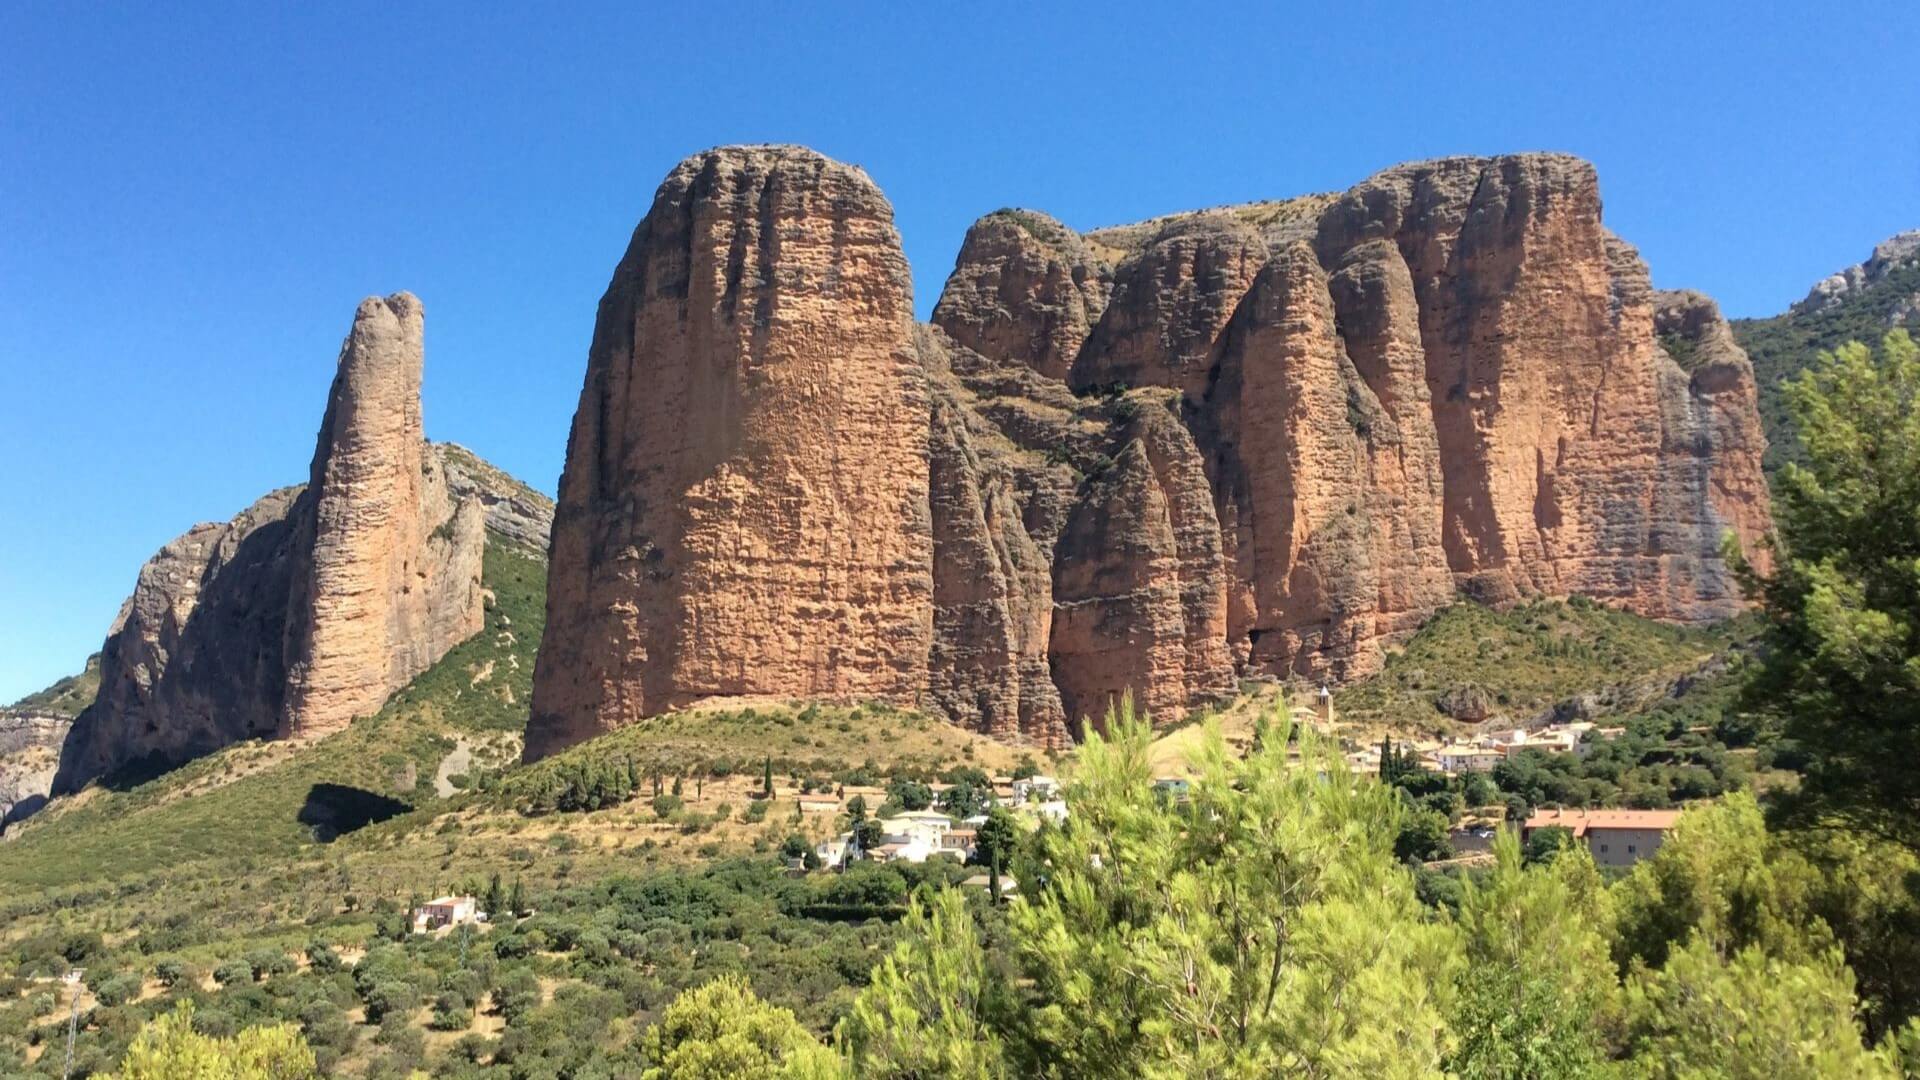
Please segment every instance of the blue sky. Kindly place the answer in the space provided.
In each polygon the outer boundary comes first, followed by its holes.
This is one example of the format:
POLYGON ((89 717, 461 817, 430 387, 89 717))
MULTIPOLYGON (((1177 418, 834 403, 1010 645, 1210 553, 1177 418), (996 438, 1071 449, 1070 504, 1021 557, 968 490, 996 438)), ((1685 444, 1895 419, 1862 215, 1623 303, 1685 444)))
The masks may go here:
POLYGON ((1920 226, 1920 69, 1912 61, 1920 4, 1461 4, 1225 5, 1203 13, 1186 4, 351 5, 79 4, 0 4, 0 644, 0 703, 75 669, 99 641, 147 556, 197 520, 224 519, 270 488, 303 479, 340 340, 360 297, 409 288, 428 308, 425 413, 430 437, 460 441, 543 489, 554 489, 598 295, 659 180, 685 154, 730 141, 797 141, 866 168, 893 200, 925 315, 970 220, 1001 205, 1036 206, 1084 229, 1194 207, 1345 187, 1394 162, 1448 154, 1558 148, 1597 162, 1610 225, 1642 249, 1659 285, 1704 288, 1735 315, 1771 314, 1893 232, 1920 226))

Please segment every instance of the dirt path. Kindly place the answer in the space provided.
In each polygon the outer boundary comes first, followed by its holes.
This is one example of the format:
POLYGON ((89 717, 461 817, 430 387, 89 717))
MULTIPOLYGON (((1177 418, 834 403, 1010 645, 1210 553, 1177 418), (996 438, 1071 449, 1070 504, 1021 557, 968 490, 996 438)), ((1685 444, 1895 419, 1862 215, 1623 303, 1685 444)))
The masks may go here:
POLYGON ((465 739, 461 739, 442 761, 437 770, 434 781, 436 793, 440 798, 451 797, 457 790, 451 781, 452 776, 467 774, 471 766, 472 756, 471 746, 465 739))

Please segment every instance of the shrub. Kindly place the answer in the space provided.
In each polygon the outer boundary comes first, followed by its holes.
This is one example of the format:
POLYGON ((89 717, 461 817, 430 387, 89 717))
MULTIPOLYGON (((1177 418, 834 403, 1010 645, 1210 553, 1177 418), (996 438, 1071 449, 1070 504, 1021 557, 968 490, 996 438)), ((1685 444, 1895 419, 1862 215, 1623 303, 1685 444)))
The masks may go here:
MULTIPOLYGON (((254 978, 253 967, 245 961, 237 959, 225 962, 216 967, 212 973, 215 982, 223 986, 233 986, 252 982, 254 978)), ((205 1021, 204 1014, 201 1021, 205 1021)))

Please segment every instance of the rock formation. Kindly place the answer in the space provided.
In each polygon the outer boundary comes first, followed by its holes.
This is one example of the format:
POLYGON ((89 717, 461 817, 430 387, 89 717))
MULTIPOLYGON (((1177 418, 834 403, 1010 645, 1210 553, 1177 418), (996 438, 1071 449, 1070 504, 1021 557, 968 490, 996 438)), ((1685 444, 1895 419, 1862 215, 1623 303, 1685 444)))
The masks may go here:
POLYGON ((1709 621, 1741 606, 1718 543, 1729 530, 1751 544, 1769 528, 1752 373, 1715 311, 1690 298, 1656 297, 1637 254, 1603 227, 1594 170, 1563 154, 1448 159, 1390 169, 1346 192, 1186 214, 1079 235, 1042 213, 998 210, 973 225, 928 329, 910 326, 907 276, 885 201, 861 173, 793 147, 712 150, 685 161, 662 185, 603 298, 562 484, 547 623, 527 744, 530 759, 629 721, 711 696, 872 697, 928 708, 993 735, 1055 745, 1129 690, 1161 720, 1231 691, 1238 675, 1349 679, 1462 593, 1491 603, 1576 593, 1661 619, 1709 621))
POLYGON ((865 174, 797 147, 719 149, 687 160, 663 182, 602 299, 559 494, 548 593, 548 622, 537 667, 526 749, 529 758, 643 716, 722 694, 913 700, 925 689, 934 619, 926 377, 914 341, 910 277, 888 204, 865 174))
POLYGON ((933 318, 959 345, 991 356, 1023 356, 1041 375, 1064 380, 1081 347, 1104 312, 1112 286, 1111 268, 1093 254, 1079 236, 1045 214, 1008 210, 985 216, 969 228, 953 275, 948 279, 933 318))
POLYGON ((414 296, 404 294, 363 302, 342 353, 308 482, 293 533, 292 586, 286 618, 287 680, 279 724, 281 735, 321 735, 344 728, 353 718, 371 714, 397 689, 482 626, 484 611, 480 582, 484 515, 477 500, 453 505, 438 459, 426 449, 419 397, 423 360, 423 312, 414 296))
MULTIPOLYGON (((1839 307, 1851 298, 1885 280, 1894 269, 1920 261, 1920 230, 1911 230, 1894 235, 1876 246, 1867 260, 1832 275, 1816 284, 1805 298, 1791 307, 1792 314, 1807 315, 1839 307)), ((1904 325, 1906 320, 1920 305, 1920 294, 1914 294, 1899 310, 1900 318, 1889 321, 1889 325, 1904 325)))
POLYGON ((73 723, 73 718, 43 712, 0 709, 0 833, 4 833, 8 825, 37 811, 49 796, 57 768, 59 750, 73 723))
POLYGON ((439 457, 424 442, 420 420, 422 321, 419 301, 405 293, 363 302, 343 348, 307 485, 272 492, 228 522, 200 524, 162 548, 146 566, 104 645, 100 694, 75 722, 62 750, 54 793, 72 792, 95 778, 134 766, 167 767, 245 738, 324 735, 378 709, 390 694, 482 625, 485 602, 479 579, 485 515, 478 501, 453 499, 439 457))

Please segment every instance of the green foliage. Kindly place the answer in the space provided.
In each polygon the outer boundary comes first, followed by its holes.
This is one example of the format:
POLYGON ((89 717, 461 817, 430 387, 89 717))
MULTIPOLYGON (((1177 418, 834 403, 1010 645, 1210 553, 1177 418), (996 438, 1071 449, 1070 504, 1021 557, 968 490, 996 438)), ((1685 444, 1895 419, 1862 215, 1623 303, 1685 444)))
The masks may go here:
POLYGON ((1553 862, 1561 853, 1571 851, 1585 851, 1582 847, 1576 844, 1572 830, 1563 826, 1545 826, 1533 830, 1526 841, 1524 857, 1527 864, 1541 864, 1553 862))
POLYGON ((1753 705, 1783 718, 1787 733, 1806 755, 1804 777, 1791 808, 1802 823, 1837 818, 1920 848, 1920 700, 1920 400, 1920 349, 1903 330, 1886 336, 1879 354, 1855 342, 1822 355, 1786 392, 1806 450, 1806 465, 1789 463, 1778 478, 1775 517, 1779 542, 1775 568, 1764 578, 1748 573, 1768 612, 1765 663, 1750 692, 1753 705))
POLYGON ((1342 720, 1396 728, 1443 728, 1454 722, 1439 708, 1469 695, 1483 695, 1491 712, 1520 718, 1535 715, 1578 695, 1593 695, 1619 702, 1624 709, 1648 695, 1660 695, 1669 681, 1694 670, 1735 640, 1730 628, 1690 628, 1666 624, 1592 604, 1542 600, 1498 612, 1474 603, 1458 603, 1437 613, 1397 652, 1389 654, 1384 669, 1337 692, 1336 705, 1342 720))
POLYGON ((895 780, 888 785, 888 804, 909 811, 927 810, 932 804, 934 795, 931 788, 926 784, 912 779, 902 778, 895 780))
POLYGON ((1769 444, 1765 462, 1768 473, 1777 477, 1787 462, 1804 461, 1797 421, 1792 412, 1787 388, 1820 352, 1836 349, 1851 341, 1873 341, 1884 335, 1895 305, 1920 292, 1920 259, 1891 268, 1884 279, 1818 312, 1789 312, 1772 318, 1733 321, 1735 336, 1749 354, 1755 373, 1759 409, 1769 444))
POLYGON ((643 1049, 650 1066, 643 1075, 644 1080, 806 1080, 846 1075, 838 1060, 807 1033, 791 1011, 761 1002, 744 979, 737 976, 724 976, 679 996, 644 1038, 643 1049))
POLYGON ((249 1028, 230 1038, 211 1037, 194 1031, 192 1004, 186 1003, 141 1029, 117 1070, 104 1080, 301 1080, 319 1075, 314 1054, 293 1025, 249 1028))
POLYGON ((1775 958, 1757 946, 1742 949, 1727 958, 1702 936, 1672 956, 1658 972, 1637 971, 1627 988, 1629 1044, 1639 1076, 1677 1080, 1711 1076, 1740 1080, 1821 1080, 1832 1077, 1895 1080, 1898 1076, 1890 1054, 1867 1051, 1854 1012, 1853 979, 1836 949, 1820 952, 1805 960, 1775 958))
POLYGON ((1401 861, 1423 862, 1451 858, 1453 854, 1450 841, 1450 826, 1446 815, 1429 810, 1417 810, 1408 814, 1401 825, 1393 845, 1394 856, 1401 861))
POLYGON ((991 867, 1009 867, 1013 864, 1021 834, 1020 828, 1011 812, 1002 807, 996 806, 987 812, 987 820, 978 827, 975 838, 976 862, 991 867))
POLYGON ((1584 848, 1573 848, 1548 867, 1531 869, 1512 830, 1502 830, 1494 843, 1495 868, 1481 881, 1465 880, 1458 909, 1459 925, 1465 937, 1468 967, 1461 976, 1453 1028, 1459 1039, 1448 1063, 1448 1074, 1466 1078, 1575 1077, 1597 1075, 1608 1048, 1608 1035, 1618 1027, 1617 989, 1609 956, 1610 902, 1597 870, 1584 848))
POLYGON ((1286 737, 1243 759, 1232 758, 1212 724, 1194 762, 1197 772, 1183 810, 1167 810, 1152 796, 1147 729, 1126 704, 1108 718, 1105 736, 1090 734, 1067 794, 1074 811, 1063 829, 1044 831, 1036 842, 1052 874, 1045 887, 1009 912, 1016 953, 1035 999, 1030 1009, 1032 1053, 1071 1075, 1236 1075, 1332 1071, 1398 1075, 1437 1067, 1458 953, 1453 932, 1427 918, 1391 851, 1404 810, 1392 789, 1349 775, 1342 756, 1302 733, 1303 768, 1288 764, 1286 737))
POLYGON ((1011 1075, 997 1026, 1006 1027, 1018 1006, 990 965, 963 898, 954 890, 942 890, 925 905, 915 904, 904 925, 904 939, 878 967, 836 1032, 848 1047, 857 1076, 895 1080, 929 1077, 981 1080, 1011 1075))

